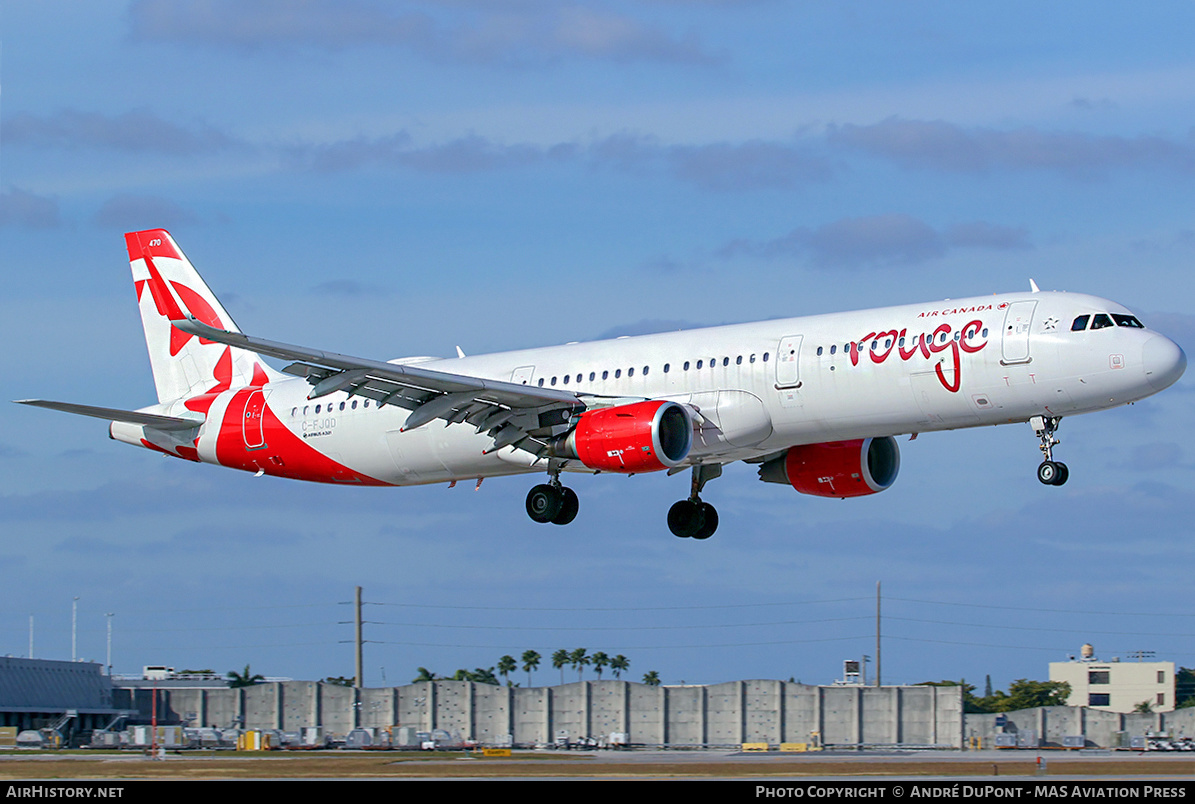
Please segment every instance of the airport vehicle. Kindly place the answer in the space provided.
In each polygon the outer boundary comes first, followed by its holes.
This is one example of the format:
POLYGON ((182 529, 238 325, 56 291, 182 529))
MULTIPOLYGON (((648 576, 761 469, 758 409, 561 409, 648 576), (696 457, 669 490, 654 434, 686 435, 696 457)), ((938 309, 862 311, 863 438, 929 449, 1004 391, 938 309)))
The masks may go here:
POLYGON ((545 472, 548 480, 529 491, 525 510, 536 523, 568 524, 579 512, 579 498, 559 480, 562 472, 691 472, 690 493, 667 513, 668 528, 678 537, 708 538, 718 526, 717 512, 700 494, 727 462, 757 463, 760 478, 815 496, 843 498, 877 493, 893 485, 900 468, 896 435, 1016 422, 1032 424, 1043 456, 1036 475, 1043 484, 1062 485, 1070 473, 1053 455, 1059 421, 1065 416, 1107 409, 1153 395, 1174 383, 1186 369, 1184 351, 1115 302, 1088 295, 1032 290, 1025 292, 691 330, 477 356, 413 357, 383 362, 260 339, 241 333, 166 230, 129 232, 126 241, 159 403, 133 411, 40 400, 20 402, 109 420, 111 438, 188 460, 315 482, 392 486, 477 480, 493 476, 545 472), (261 356, 290 362, 279 372, 261 356))

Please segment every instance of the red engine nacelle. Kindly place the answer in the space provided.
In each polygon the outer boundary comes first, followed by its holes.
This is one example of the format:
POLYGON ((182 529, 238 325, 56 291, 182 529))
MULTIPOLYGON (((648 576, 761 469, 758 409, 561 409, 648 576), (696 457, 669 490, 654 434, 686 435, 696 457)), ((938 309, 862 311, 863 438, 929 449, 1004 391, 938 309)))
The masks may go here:
POLYGON ((553 452, 560 457, 576 458, 588 468, 623 473, 649 472, 674 467, 686 458, 692 445, 693 421, 687 408, 674 402, 660 401, 647 401, 587 411, 581 415, 576 427, 554 446, 553 452))
POLYGON ((782 456, 763 464, 759 470, 760 478, 766 482, 788 483, 799 492, 816 496, 843 498, 869 495, 885 490, 895 481, 900 466, 899 451, 895 438, 890 437, 872 438, 796 446, 791 448, 782 456))

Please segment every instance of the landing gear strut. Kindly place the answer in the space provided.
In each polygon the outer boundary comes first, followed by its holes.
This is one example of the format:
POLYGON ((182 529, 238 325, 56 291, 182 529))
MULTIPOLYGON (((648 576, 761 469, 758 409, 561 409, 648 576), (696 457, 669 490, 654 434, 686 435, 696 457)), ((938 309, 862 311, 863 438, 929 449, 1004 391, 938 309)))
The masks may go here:
POLYGON ((668 515, 668 527, 675 536, 682 538, 708 539, 716 531, 718 524, 718 516, 715 508, 711 504, 701 501, 699 495, 706 482, 722 475, 721 464, 695 465, 693 471, 690 498, 675 503, 670 509, 668 515))
POLYGON ((1030 423, 1041 442, 1040 448, 1045 460, 1037 467, 1037 476, 1040 482, 1047 485, 1061 486, 1066 482, 1069 476, 1069 471, 1065 463, 1054 461, 1052 455, 1052 449, 1061 442, 1053 436, 1060 423, 1060 417, 1051 417, 1038 416, 1030 418, 1030 423))
POLYGON ((539 523, 551 523, 559 525, 567 525, 575 519, 579 510, 579 499, 572 489, 562 486, 559 479, 560 468, 553 466, 549 483, 535 486, 528 493, 526 501, 526 511, 532 520, 539 523))

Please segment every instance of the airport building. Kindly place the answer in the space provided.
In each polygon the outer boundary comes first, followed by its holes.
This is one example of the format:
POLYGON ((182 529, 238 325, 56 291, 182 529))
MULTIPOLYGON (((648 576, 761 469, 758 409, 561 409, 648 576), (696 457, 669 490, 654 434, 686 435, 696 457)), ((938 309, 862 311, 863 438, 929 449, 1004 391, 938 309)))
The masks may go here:
POLYGON ((65 736, 76 732, 107 728, 123 715, 136 713, 115 707, 111 679, 102 672, 102 665, 91 662, 76 662, 0 657, 0 726, 22 731, 26 730, 51 729, 65 736))
POLYGON ((1109 712, 1124 713, 1146 710, 1154 712, 1173 712, 1176 704, 1176 685, 1175 666, 1174 662, 1120 661, 1119 657, 1104 663, 1096 657, 1092 645, 1085 644, 1078 659, 1072 658, 1067 662, 1049 663, 1049 680, 1069 683, 1071 688, 1068 705, 1109 712))

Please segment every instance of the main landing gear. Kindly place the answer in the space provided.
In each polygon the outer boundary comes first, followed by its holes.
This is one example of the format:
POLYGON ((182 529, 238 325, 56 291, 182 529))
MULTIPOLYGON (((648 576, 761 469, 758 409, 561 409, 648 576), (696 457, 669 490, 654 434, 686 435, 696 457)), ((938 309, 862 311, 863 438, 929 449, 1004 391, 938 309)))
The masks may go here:
POLYGON ((706 482, 721 475, 722 469, 720 464, 693 466, 691 494, 688 499, 677 502, 670 508, 667 519, 669 528, 675 536, 682 538, 708 539, 718 528, 718 516, 714 506, 700 500, 699 495, 706 482))
POLYGON ((561 484, 559 478, 559 468, 552 470, 549 483, 535 486, 528 493, 526 501, 526 510, 532 520, 539 523, 551 523, 559 525, 567 525, 575 519, 579 510, 579 499, 573 490, 561 484))
POLYGON ((1037 469, 1037 477, 1040 482, 1047 485, 1060 486, 1066 483, 1070 473, 1065 463, 1054 461, 1052 455, 1052 449, 1061 442, 1053 436, 1060 423, 1060 417, 1051 417, 1035 416, 1030 419, 1030 423, 1041 442, 1040 446, 1044 459, 1037 469))

